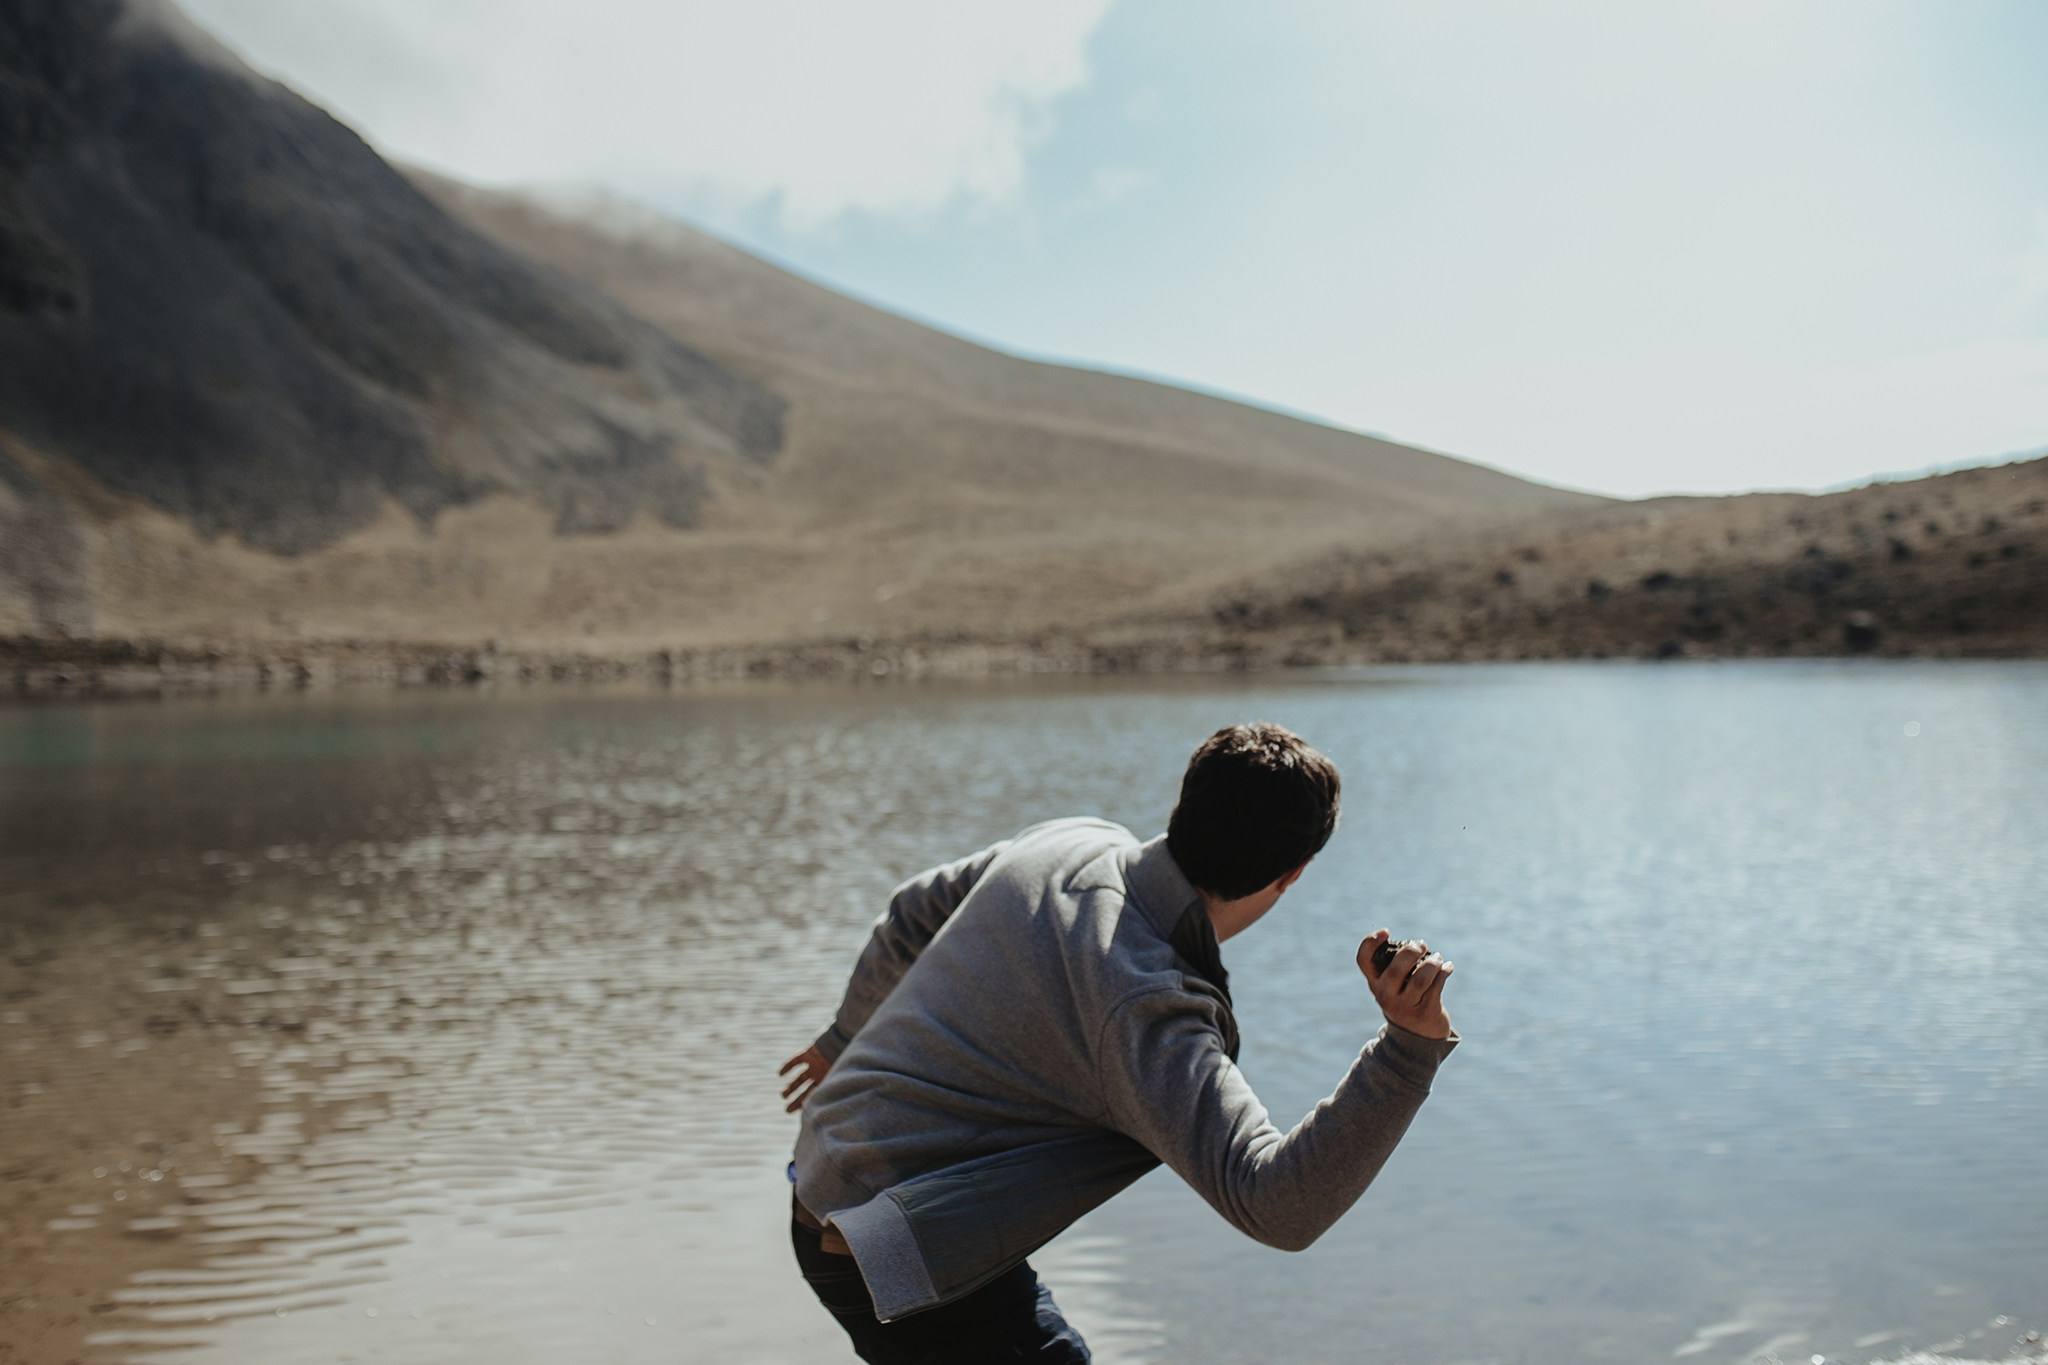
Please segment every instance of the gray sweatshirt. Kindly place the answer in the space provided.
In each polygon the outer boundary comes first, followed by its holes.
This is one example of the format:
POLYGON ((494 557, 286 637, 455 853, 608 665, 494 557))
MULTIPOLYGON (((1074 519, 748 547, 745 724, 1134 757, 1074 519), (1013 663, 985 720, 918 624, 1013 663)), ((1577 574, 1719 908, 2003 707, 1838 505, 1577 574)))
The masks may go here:
POLYGON ((1213 933, 1200 900, 1159 838, 1141 845, 1124 827, 1089 818, 1044 823, 959 862, 928 871, 897 890, 859 959, 835 1021, 816 1044, 834 1066, 804 1105, 795 1155, 798 1198, 845 1236, 884 1322, 947 1302, 989 1282, 1163 1160, 1235 1227, 1265 1244, 1294 1251, 1309 1246, 1359 1198, 1400 1140, 1456 1039, 1434 1041, 1385 1025, 1330 1095, 1286 1135, 1275 1127, 1235 1064, 1237 1034, 1213 933))

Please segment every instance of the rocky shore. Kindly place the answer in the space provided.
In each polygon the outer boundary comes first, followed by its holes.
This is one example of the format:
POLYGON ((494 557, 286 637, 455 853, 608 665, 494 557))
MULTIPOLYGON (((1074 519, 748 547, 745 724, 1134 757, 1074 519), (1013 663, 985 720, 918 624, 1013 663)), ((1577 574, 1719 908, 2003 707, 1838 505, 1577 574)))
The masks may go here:
POLYGON ((640 681, 678 685, 780 679, 882 680, 983 675, 1190 673, 1387 662, 1702 657, 2048 657, 2048 459, 1814 497, 1789 494, 1611 504, 1566 517, 1556 514, 1386 551, 1324 556, 1221 592, 1208 605, 1131 615, 1093 627, 1011 634, 961 625, 888 637, 853 635, 728 644, 579 650, 531 643, 282 639, 174 641, 36 636, 0 637, 0 690, 36 696, 306 688, 342 685, 517 685, 640 681))
POLYGON ((149 641, 0 637, 0 686, 21 695, 96 695, 316 688, 360 684, 397 686, 647 682, 684 684, 807 679, 874 680, 992 675, 1223 672, 1275 666, 1283 661, 1266 645, 1220 636, 1212 640, 1101 642, 1070 640, 980 642, 965 635, 904 641, 834 640, 774 646, 663 650, 621 655, 397 642, 233 642, 181 646, 149 641))

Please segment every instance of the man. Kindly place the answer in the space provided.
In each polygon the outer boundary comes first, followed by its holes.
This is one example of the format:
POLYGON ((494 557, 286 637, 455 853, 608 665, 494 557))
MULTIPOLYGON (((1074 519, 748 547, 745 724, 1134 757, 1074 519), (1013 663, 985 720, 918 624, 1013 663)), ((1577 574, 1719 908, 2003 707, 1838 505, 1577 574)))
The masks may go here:
POLYGON ((1382 971, 1372 962, 1388 931, 1366 937, 1356 959, 1387 1022, 1330 1096, 1286 1135, 1277 1131, 1235 1064, 1239 1039, 1218 946, 1262 917, 1302 873, 1336 828, 1339 779, 1331 762, 1282 727, 1257 723, 1218 730, 1192 755, 1166 835, 1142 845, 1124 828, 1096 819, 1056 820, 913 879, 897 890, 858 962, 832 1027, 782 1070, 799 1072, 784 1093, 803 1114, 795 1157, 792 1237, 805 1278, 872 1365, 1024 1359, 1085 1365, 1090 1356, 1024 1258, 1163 1160, 1237 1228, 1270 1246, 1305 1249, 1356 1201, 1392 1152, 1456 1041, 1440 997, 1452 966, 1419 943, 1402 946, 1382 971))

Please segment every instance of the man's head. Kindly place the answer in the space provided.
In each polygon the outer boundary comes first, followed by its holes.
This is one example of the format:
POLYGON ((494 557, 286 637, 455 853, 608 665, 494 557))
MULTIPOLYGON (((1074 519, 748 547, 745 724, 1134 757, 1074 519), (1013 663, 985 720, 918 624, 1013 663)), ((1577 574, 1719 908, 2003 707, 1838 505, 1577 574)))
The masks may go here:
POLYGON ((1215 901, 1234 901, 1258 892, 1309 861, 1327 842, 1338 822, 1339 777, 1332 763, 1287 729, 1267 722, 1227 727, 1210 736, 1192 755, 1168 829, 1168 848, 1183 873, 1196 888, 1215 901))

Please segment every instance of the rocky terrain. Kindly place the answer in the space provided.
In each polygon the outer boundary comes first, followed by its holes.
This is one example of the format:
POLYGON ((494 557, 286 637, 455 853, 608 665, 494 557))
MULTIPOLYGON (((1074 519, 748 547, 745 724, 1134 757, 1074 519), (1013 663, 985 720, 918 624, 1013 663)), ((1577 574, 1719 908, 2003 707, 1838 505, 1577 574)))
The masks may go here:
POLYGON ((1721 498, 1663 498, 1527 519, 1440 542, 1322 557, 1220 599, 1212 612, 1212 631, 1282 659, 1328 661, 1807 655, 2021 656, 2048 653, 2048 460, 2036 460, 1824 495, 1760 494, 1721 498))
POLYGON ((1281 666, 1497 660, 1791 656, 2040 657, 2048 646, 2048 459, 1814 497, 1790 494, 1658 499, 1504 522, 1440 539, 1325 555, 1217 593, 1204 610, 1161 611, 1088 628, 1006 633, 968 626, 877 636, 825 633, 787 641, 607 652, 512 645, 374 641, 246 642, 222 648, 112 639, 18 638, 0 647, 18 689, 39 691, 317 685, 338 682, 722 681, 764 677, 877 679, 985 674, 1219 671, 1281 666))
POLYGON ((710 466, 766 461, 780 448, 783 403, 596 293, 516 256, 442 212, 344 126, 282 87, 257 77, 166 4, 109 0, 9 0, 0 7, 0 422, 16 440, 0 457, 0 479, 24 507, 47 568, 33 595, 36 625, 88 632, 103 588, 90 580, 87 530, 66 524, 81 488, 162 511, 205 541, 230 539, 262 554, 293 557, 336 542, 392 513, 425 528, 444 510, 508 492, 523 496, 561 533, 613 531, 641 514, 673 527, 697 525, 710 466))

